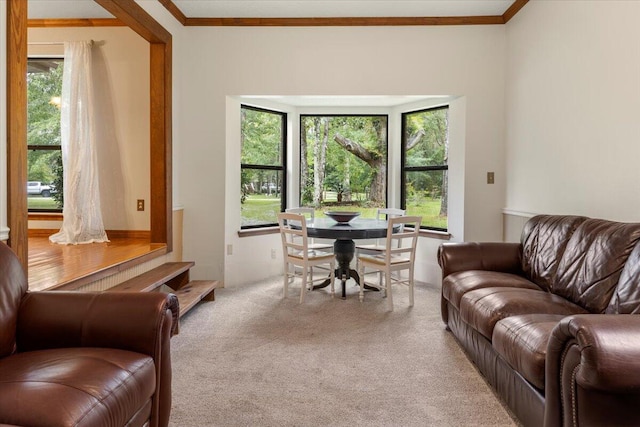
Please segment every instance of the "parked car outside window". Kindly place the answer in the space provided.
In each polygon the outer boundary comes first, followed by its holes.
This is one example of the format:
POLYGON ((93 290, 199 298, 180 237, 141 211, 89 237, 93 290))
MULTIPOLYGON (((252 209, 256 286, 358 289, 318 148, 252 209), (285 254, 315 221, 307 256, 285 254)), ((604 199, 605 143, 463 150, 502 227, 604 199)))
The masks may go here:
POLYGON ((40 195, 43 197, 50 197, 55 191, 50 184, 44 184, 38 181, 27 181, 27 195, 40 195))

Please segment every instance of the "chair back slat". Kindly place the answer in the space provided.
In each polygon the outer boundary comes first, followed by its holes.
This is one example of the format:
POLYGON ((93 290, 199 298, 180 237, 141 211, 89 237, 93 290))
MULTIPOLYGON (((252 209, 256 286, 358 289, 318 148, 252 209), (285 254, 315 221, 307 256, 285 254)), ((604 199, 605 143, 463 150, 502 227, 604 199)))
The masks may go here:
POLYGON ((388 223, 385 256, 387 263, 393 257, 400 255, 408 254, 412 263, 415 258, 415 254, 419 233, 421 221, 421 216, 401 216, 388 219, 388 223))
POLYGON ((402 209, 392 208, 382 208, 377 210, 377 213, 376 218, 379 220, 386 220, 400 216, 405 216, 406 212, 406 211, 402 209))
MULTIPOLYGON (((404 209, 392 208, 381 208, 377 210, 376 219, 380 220, 384 220, 388 221, 389 219, 394 218, 401 216, 405 216, 406 212, 404 209)), ((376 239, 376 245, 380 246, 384 246, 384 239, 376 239)), ((399 231, 403 231, 402 230, 403 225, 400 225, 399 231)))
POLYGON ((309 240, 307 230, 307 220, 303 214, 290 212, 278 213, 278 223, 281 236, 283 250, 284 272, 284 295, 286 298, 289 279, 296 276, 296 267, 303 270, 301 274, 302 280, 300 302, 304 302, 304 296, 306 291, 307 283, 312 284, 319 280, 328 280, 331 287, 331 295, 334 296, 335 260, 334 255, 314 248, 310 250, 309 240), (321 278, 317 279, 313 277, 313 266, 327 264, 329 271, 329 279, 321 278), (289 267, 292 267, 292 271, 289 271, 289 267))
POLYGON ((313 208, 309 207, 296 207, 292 208, 288 208, 284 211, 287 213, 293 213, 300 214, 304 216, 308 219, 312 221, 314 220, 315 216, 315 211, 313 208))
POLYGON ((366 268, 378 273, 379 280, 377 284, 369 283, 369 286, 385 291, 389 310, 393 310, 392 284, 401 284, 409 286, 409 305, 414 306, 414 267, 416 250, 422 217, 416 216, 399 216, 388 218, 387 232, 384 250, 380 253, 373 255, 363 255, 358 258, 359 265, 360 287, 359 298, 362 302, 364 298, 365 276, 366 268), (400 273, 404 270, 408 270, 406 278, 400 273))
POLYGON ((283 252, 285 255, 294 255, 308 259, 308 243, 306 219, 302 214, 292 213, 278 213, 278 220, 283 248, 283 252))

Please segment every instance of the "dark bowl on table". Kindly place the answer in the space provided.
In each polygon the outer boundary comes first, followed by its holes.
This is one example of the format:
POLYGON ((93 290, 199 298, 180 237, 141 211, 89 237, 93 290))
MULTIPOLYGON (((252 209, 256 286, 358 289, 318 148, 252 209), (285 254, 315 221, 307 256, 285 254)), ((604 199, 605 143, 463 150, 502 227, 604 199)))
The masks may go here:
POLYGON ((325 215, 339 223, 347 223, 360 215, 360 212, 333 211, 328 211, 330 212, 325 212, 325 215))

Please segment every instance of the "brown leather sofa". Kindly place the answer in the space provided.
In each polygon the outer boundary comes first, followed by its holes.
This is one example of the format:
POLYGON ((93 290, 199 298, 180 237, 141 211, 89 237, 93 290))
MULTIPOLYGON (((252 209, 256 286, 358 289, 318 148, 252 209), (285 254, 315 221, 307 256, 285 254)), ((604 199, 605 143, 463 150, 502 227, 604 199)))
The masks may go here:
POLYGON ((175 295, 156 293, 28 292, 24 270, 12 250, 0 242, 0 426, 58 427, 75 426, 121 427, 126 426, 168 426, 171 405, 171 379, 170 336, 173 322, 178 319, 178 302, 175 295))
POLYGON ((442 290, 442 319, 486 379, 524 426, 593 426, 640 425, 640 316, 636 316, 640 311, 640 224, 629 224, 575 216, 545 216, 532 217, 525 226, 519 243, 449 243, 441 245, 438 255, 443 277, 442 290))

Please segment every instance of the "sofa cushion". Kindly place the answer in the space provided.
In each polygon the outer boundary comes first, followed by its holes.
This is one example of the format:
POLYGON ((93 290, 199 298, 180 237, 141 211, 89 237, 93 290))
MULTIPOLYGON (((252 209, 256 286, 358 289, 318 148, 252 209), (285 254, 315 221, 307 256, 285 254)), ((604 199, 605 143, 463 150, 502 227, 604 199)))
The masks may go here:
POLYGON ((554 327, 566 316, 559 314, 529 314, 504 318, 496 323, 492 337, 492 346, 496 351, 510 366, 538 389, 543 390, 545 385, 545 364, 548 340, 554 327))
POLYGON ((628 224, 596 219, 590 219, 583 222, 576 230, 569 241, 558 266, 555 281, 552 287, 552 292, 563 297, 593 313, 603 313, 609 304, 616 285, 619 279, 626 262, 632 251, 640 239, 640 224, 628 224))
POLYGON ((539 215, 532 218, 526 223, 521 236, 522 250, 522 270, 528 278, 545 290, 551 289, 559 261, 569 240, 578 226, 588 218, 580 216, 569 216, 539 215))
POLYGON ((460 304, 460 315, 462 319, 485 337, 491 339, 496 322, 510 316, 528 314, 557 314, 566 315, 587 313, 585 309, 558 296, 547 292, 529 289, 507 288, 484 288, 467 292, 462 298, 460 304))
POLYGON ((608 314, 640 314, 640 243, 637 243, 624 266, 623 270, 610 302, 605 312, 608 314))
POLYGON ((514 274, 492 271, 471 270, 453 273, 444 278, 442 286, 443 297, 451 303, 455 308, 459 309, 462 296, 467 292, 476 289, 491 287, 504 287, 525 288, 529 289, 540 290, 538 286, 525 278, 514 274))
POLYGON ((146 419, 150 416, 150 405, 146 405, 155 391, 155 369, 153 360, 147 356, 129 351, 99 348, 69 348, 18 353, 0 360, 0 423, 30 426, 123 426, 135 415, 140 418, 139 408, 146 406, 149 412, 141 418, 146 419))

